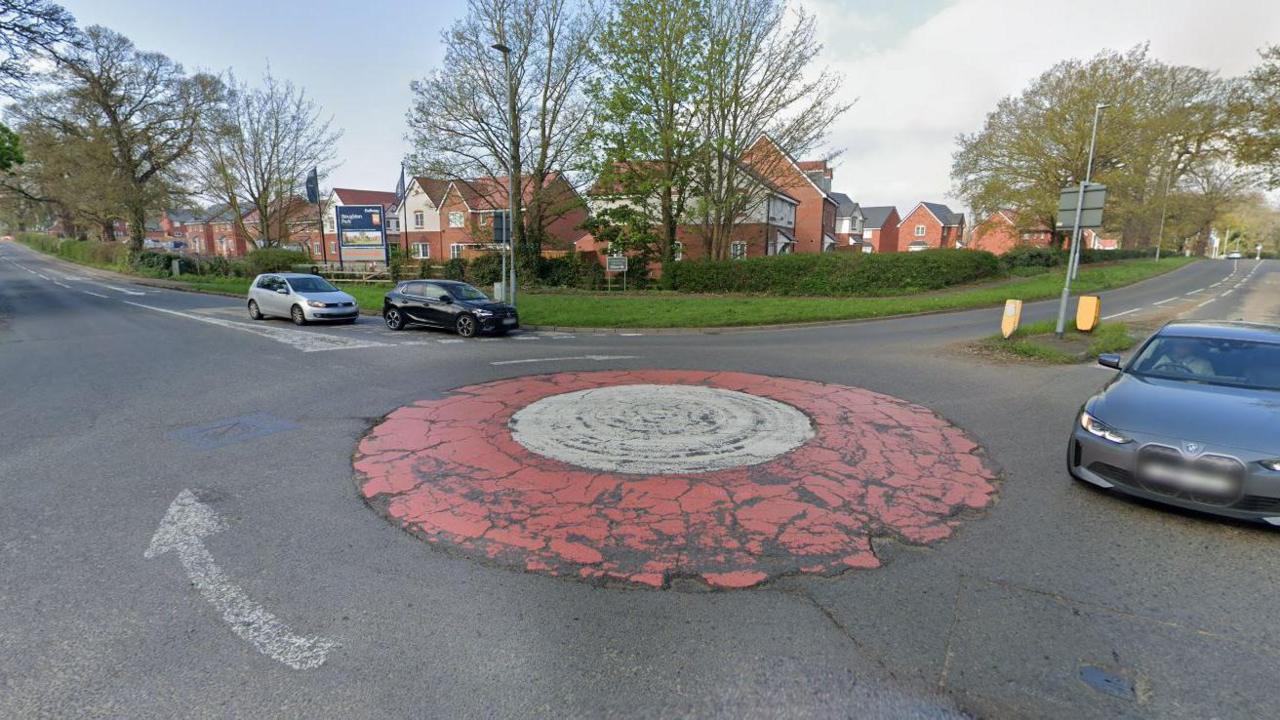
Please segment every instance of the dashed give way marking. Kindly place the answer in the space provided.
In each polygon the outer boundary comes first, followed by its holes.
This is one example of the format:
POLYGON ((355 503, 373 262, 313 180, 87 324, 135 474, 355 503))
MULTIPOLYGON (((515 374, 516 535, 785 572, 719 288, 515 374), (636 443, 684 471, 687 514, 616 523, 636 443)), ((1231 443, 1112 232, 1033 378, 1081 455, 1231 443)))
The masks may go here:
POLYGON ((253 334, 293 346, 304 352, 312 352, 334 350, 344 350, 373 347, 386 347, 387 343, 370 340, 359 340, 299 330, 289 330, 259 325, 255 325, 158 307, 129 301, 121 301, 127 304, 133 306, 215 325, 253 334))
POLYGON ((174 551, 193 584, 204 598, 217 609, 233 633, 252 644, 258 651, 294 669, 312 669, 324 664, 328 651, 339 645, 335 641, 320 637, 306 637, 295 634, 272 614, 248 597, 242 589, 227 578, 203 543, 202 538, 226 529, 225 523, 209 506, 199 501, 191 490, 183 489, 169 506, 143 557, 150 559, 174 551))

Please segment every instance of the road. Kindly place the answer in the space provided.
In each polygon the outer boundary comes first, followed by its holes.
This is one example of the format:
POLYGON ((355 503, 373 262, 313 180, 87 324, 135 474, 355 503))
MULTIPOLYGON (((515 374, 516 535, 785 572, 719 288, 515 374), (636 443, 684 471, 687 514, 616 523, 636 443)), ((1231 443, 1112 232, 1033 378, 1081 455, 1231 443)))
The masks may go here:
MULTIPOLYGON (((370 318, 353 327, 309 328, 246 319, 237 300, 136 285, 0 243, 0 483, 0 716, 557 717, 1255 717, 1269 714, 1280 658, 1275 648, 1280 537, 1272 530, 1171 512, 1093 491, 1066 478, 1060 451, 1075 410, 1108 376, 1099 368, 996 365, 964 351, 959 344, 995 330, 998 309, 821 327, 677 336, 537 333, 470 343, 431 330, 391 334, 370 318), (976 438, 1000 473, 997 499, 985 510, 964 512, 953 536, 927 545, 876 537, 873 546, 881 566, 828 576, 787 574, 753 589, 708 591, 695 582, 654 591, 515 571, 485 558, 438 550, 389 523, 362 501, 353 484, 352 455, 361 439, 385 414, 414 401, 440 399, 459 386, 536 374, 604 369, 733 370, 863 388, 929 407, 976 438), (1081 680, 1095 669, 1119 691, 1110 695, 1081 680)), ((1280 319, 1280 262, 1206 262, 1103 296, 1103 315, 1280 319)), ((1024 311, 1028 321, 1052 316, 1054 303, 1033 303, 1024 311)))

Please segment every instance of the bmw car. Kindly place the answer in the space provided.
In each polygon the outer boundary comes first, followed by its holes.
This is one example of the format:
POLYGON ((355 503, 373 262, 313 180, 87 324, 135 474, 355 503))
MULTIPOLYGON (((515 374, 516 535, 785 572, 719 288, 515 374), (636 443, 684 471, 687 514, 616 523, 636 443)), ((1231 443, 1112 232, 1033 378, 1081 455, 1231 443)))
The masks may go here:
POLYGON ((1238 322, 1175 322, 1164 326, 1148 339, 1126 364, 1119 355, 1100 355, 1099 363, 1120 372, 1084 404, 1076 419, 1068 448, 1068 469, 1075 478, 1105 489, 1187 509, 1280 526, 1280 327, 1238 322))
POLYGON ((481 291, 465 282, 442 280, 413 280, 400 283, 384 297, 383 317, 388 328, 397 332, 412 324, 453 330, 460 336, 469 338, 481 333, 503 334, 519 327, 518 314, 513 306, 492 300, 481 291))

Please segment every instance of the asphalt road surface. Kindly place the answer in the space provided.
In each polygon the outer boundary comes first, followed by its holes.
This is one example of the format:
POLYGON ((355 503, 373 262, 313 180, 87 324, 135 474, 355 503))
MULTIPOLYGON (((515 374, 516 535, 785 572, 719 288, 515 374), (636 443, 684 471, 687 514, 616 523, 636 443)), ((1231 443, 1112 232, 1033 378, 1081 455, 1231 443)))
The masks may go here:
MULTIPOLYGON (((959 345, 996 329, 999 309, 822 327, 693 335, 531 333, 471 342, 433 331, 388 332, 370 317, 353 327, 297 328, 283 321, 251 322, 237 300, 141 286, 2 243, 0 261, 0 716, 9 717, 1031 717, 1260 717, 1274 714, 1274 681, 1280 674, 1280 535, 1274 530, 1173 512, 1096 492, 1067 478, 1062 451, 1076 408, 1109 376, 1100 368, 999 365, 966 352, 959 345), (378 419, 402 405, 445 398, 454 387, 530 375, 603 369, 733 371, 863 388, 931 408, 980 442, 1000 476, 995 501, 983 510, 962 512, 954 534, 937 542, 872 541, 880 565, 827 576, 789 573, 749 589, 712 591, 693 581, 652 589, 549 576, 434 547, 390 524, 362 499, 353 480, 352 453, 378 419)), ((1280 262, 1208 261, 1102 296, 1106 316, 1280 320, 1280 262)), ((1027 321, 1052 316, 1054 302, 1027 306, 1027 321)))

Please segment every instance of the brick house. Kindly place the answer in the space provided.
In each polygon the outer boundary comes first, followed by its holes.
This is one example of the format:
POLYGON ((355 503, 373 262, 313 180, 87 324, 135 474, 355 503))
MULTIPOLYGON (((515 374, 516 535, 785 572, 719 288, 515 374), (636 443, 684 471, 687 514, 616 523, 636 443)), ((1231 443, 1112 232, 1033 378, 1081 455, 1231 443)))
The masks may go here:
MULTIPOLYGON (((276 225, 275 232, 276 237, 282 237, 287 233, 289 238, 284 247, 305 251, 314 261, 321 261, 320 247, 319 216, 315 205, 307 202, 305 198, 297 196, 291 198, 276 212, 272 222, 276 225)), ((259 211, 255 208, 244 215, 245 232, 249 240, 249 248, 259 247, 259 211)))
POLYGON ((830 195, 833 172, 826 160, 796 161, 767 135, 762 135, 743 156, 743 161, 797 202, 795 226, 795 253, 818 253, 833 250, 837 246, 836 221, 838 202, 830 195))
POLYGON ((863 252, 891 253, 900 251, 898 230, 900 221, 899 213, 894 206, 872 206, 861 208, 864 216, 863 243, 863 252))
POLYGON ((913 210, 904 216, 898 227, 898 239, 899 249, 911 252, 930 249, 959 247, 964 234, 965 219, 963 213, 955 213, 948 206, 938 203, 920 202, 913 210))
POLYGON ((323 247, 320 237, 309 237, 311 257, 322 262, 337 263, 339 255, 336 228, 336 207, 346 205, 378 205, 383 207, 384 215, 387 219, 387 235, 389 244, 398 238, 398 222, 395 216, 396 196, 395 192, 346 188, 334 188, 322 202, 323 214, 323 247))
MULTIPOLYGON (((424 255, 441 260, 462 257, 468 253, 487 249, 495 243, 495 223, 503 223, 509 211, 508 179, 504 177, 490 178, 458 179, 448 182, 437 208, 438 233, 424 232, 419 241, 411 244, 412 256, 424 255)), ((587 219, 587 205, 561 173, 553 173, 547 177, 542 190, 547 216, 543 222, 544 250, 563 251, 572 249, 587 232, 581 228, 587 219)), ((534 190, 532 180, 525 177, 522 188, 523 208, 527 214, 534 190)), ((416 218, 410 218, 411 233, 416 218)))
MULTIPOLYGON (((1101 250, 1114 250, 1120 248, 1120 243, 1119 239, 1113 236, 1108 237, 1103 233, 1091 228, 1088 228, 1081 231, 1081 236, 1083 247, 1090 249, 1101 250)), ((1068 234, 1067 245, 1070 241, 1068 234)))
POLYGON ((226 257, 241 257, 245 255, 251 243, 235 219, 235 214, 227 204, 217 204, 196 215, 196 219, 185 226, 192 252, 203 255, 226 257))
POLYGON ((414 259, 439 259, 443 257, 440 247, 441 227, 440 208, 449 189, 449 181, 424 177, 413 177, 406 187, 402 206, 396 206, 397 221, 404 227, 400 237, 400 245, 408 257, 414 259))
POLYGON ((856 248, 862 245, 866 216, 859 204, 853 201, 847 194, 836 192, 830 192, 831 198, 836 201, 837 206, 835 226, 835 235, 837 242, 840 247, 852 246, 856 248))
POLYGON ((1054 235, 1053 230, 1038 223, 1030 227, 1021 226, 1019 221, 1023 219, 1016 210, 1002 209, 995 212, 985 220, 974 227, 970 247, 974 249, 988 251, 1000 256, 1017 246, 1027 246, 1046 247, 1050 245, 1054 235))

